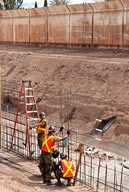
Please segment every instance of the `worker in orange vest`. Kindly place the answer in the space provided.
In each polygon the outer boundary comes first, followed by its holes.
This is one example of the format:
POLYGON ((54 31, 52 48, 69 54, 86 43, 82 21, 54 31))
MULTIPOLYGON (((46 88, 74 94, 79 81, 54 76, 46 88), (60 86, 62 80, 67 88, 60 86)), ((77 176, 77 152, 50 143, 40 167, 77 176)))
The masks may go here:
POLYGON ((67 158, 67 154, 65 153, 60 153, 60 159, 61 159, 56 166, 55 171, 55 176, 57 180, 57 181, 56 185, 60 186, 62 185, 61 181, 61 177, 62 178, 67 180, 67 186, 70 186, 71 185, 71 181, 73 177, 74 173, 74 168, 73 163, 69 160, 67 158))
POLYGON ((55 127, 54 126, 50 126, 48 130, 48 134, 45 135, 43 139, 42 146, 41 151, 42 149, 42 152, 40 158, 40 166, 43 179, 43 183, 47 183, 47 185, 52 185, 51 180, 52 164, 52 152, 53 152, 55 147, 55 143, 58 142, 62 141, 67 138, 70 133, 70 131, 67 131, 67 133, 64 137, 60 138, 56 137, 56 135, 60 133, 61 131, 62 133, 63 127, 61 127, 59 131, 55 131, 55 127))
POLYGON ((44 135, 45 134, 46 134, 47 125, 46 120, 45 113, 43 112, 42 111, 39 115, 40 119, 38 120, 38 124, 34 125, 35 126, 30 127, 30 129, 36 127, 37 127, 37 131, 36 131, 38 135, 37 136, 38 145, 41 150, 42 146, 42 142, 44 135))

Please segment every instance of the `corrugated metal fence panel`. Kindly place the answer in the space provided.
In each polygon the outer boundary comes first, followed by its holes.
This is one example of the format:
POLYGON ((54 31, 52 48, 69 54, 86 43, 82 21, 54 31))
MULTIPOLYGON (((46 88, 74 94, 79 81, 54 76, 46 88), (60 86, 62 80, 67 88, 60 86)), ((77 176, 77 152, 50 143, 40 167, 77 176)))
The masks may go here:
POLYGON ((28 13, 29 11, 30 19, 30 42, 33 43, 47 43, 47 27, 48 29, 47 22, 47 8, 36 8, 32 9, 27 9, 28 13))
POLYGON ((29 41, 29 14, 26 10, 22 9, 23 10, 12 10, 10 11, 13 17, 13 41, 16 42, 21 42, 25 43, 24 42, 28 43, 29 41))
POLYGON ((8 11, 0 11, 0 42, 12 42, 13 40, 13 36, 12 21, 12 16, 10 12, 8 11))
POLYGON ((70 11, 70 43, 73 44, 91 44, 92 38, 92 11, 91 7, 87 4, 88 5, 81 4, 79 5, 74 5, 68 6, 68 8, 70 11))
POLYGON ((98 3, 91 4, 92 7, 94 11, 94 17, 93 36, 93 44, 102 45, 112 45, 110 46, 117 45, 121 45, 122 43, 122 14, 123 16, 122 10, 123 8, 120 2, 118 1, 114 1, 110 2, 98 3))
POLYGON ((48 43, 57 43, 68 44, 69 42, 69 11, 66 6, 51 6, 53 7, 48 7, 48 43))
POLYGON ((121 0, 121 2, 124 8, 123 7, 124 15, 123 30, 123 45, 125 46, 129 46, 129 0, 121 0))

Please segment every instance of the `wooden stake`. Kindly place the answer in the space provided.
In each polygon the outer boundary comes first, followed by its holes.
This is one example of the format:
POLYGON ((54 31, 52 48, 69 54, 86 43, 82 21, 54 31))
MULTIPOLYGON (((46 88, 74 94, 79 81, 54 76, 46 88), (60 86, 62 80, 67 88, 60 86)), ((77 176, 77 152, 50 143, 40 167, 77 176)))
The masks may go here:
POLYGON ((80 152, 78 162, 76 167, 76 171, 73 183, 74 187, 77 179, 77 177, 78 173, 81 161, 82 155, 84 151, 83 148, 83 144, 79 144, 81 145, 80 150, 80 152))

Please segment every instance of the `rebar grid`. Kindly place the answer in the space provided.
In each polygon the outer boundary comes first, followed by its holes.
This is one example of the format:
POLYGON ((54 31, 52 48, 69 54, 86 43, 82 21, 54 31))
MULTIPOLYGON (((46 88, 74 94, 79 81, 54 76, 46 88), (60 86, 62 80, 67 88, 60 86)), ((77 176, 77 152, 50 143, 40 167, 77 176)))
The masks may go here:
MULTIPOLYGON (((123 165, 124 159, 118 161, 116 158, 111 158, 107 155, 102 155, 101 152, 96 155, 87 155, 85 152, 87 147, 86 142, 87 138, 91 137, 91 140, 95 138, 90 136, 86 133, 80 133, 79 130, 80 126, 79 121, 81 118, 80 114, 74 120, 74 113, 78 107, 81 108, 81 105, 85 105, 85 96, 82 97, 80 102, 77 100, 81 97, 76 94, 74 94, 69 91, 55 90, 46 92, 45 90, 39 93, 35 91, 36 98, 42 97, 42 101, 37 103, 39 111, 43 111, 46 113, 47 123, 47 127, 52 124, 56 127, 57 131, 61 126, 64 126, 64 131, 59 135, 62 136, 66 133, 67 129, 70 129, 71 133, 69 139, 69 143, 61 143, 56 146, 60 151, 60 152, 65 151, 68 155, 69 159, 73 161, 76 168, 79 156, 79 152, 78 147, 80 143, 84 143, 84 154, 83 154, 79 170, 78 179, 80 182, 87 186, 87 185, 97 191, 117 191, 124 192, 129 191, 128 180, 129 182, 129 174, 128 170, 123 165)), ((19 92, 21 84, 12 83, 6 81, 2 81, 2 119, 1 123, 2 131, 2 147, 10 151, 11 142, 15 119, 16 115, 19 92)), ((25 113, 24 98, 20 107, 20 112, 18 116, 18 121, 14 138, 13 148, 12 151, 24 157, 29 158, 29 151, 27 146, 25 146, 26 130, 26 120, 25 113)), ((30 131, 30 141, 32 156, 33 160, 37 161, 40 155, 40 151, 38 147, 37 140, 36 128, 30 131)))

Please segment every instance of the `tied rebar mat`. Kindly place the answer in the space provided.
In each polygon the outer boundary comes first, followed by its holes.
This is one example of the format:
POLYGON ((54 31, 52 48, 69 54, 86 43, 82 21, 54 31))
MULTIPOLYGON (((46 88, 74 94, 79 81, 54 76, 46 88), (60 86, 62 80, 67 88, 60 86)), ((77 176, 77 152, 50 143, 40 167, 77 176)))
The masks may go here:
MULTIPOLYGON (((129 179, 129 170, 123 166, 123 162, 127 159, 126 157, 114 156, 108 153, 103 150, 104 142, 95 139, 95 136, 85 132, 86 123, 87 123, 86 119, 82 119, 86 116, 81 117, 83 112, 84 114, 87 109, 87 100, 92 103, 92 98, 84 95, 75 94, 70 91, 66 90, 44 90, 36 91, 34 86, 35 95, 39 112, 45 111, 47 122, 47 128, 51 125, 55 126, 56 130, 63 126, 64 128, 63 132, 59 136, 61 137, 66 134, 67 130, 71 131, 69 138, 64 142, 62 142, 56 145, 56 149, 60 149, 60 152, 65 152, 68 154, 68 158, 73 161, 74 165, 76 169, 80 153, 79 148, 81 142, 84 146, 84 151, 82 156, 78 174, 77 178, 79 182, 80 182, 86 186, 90 187, 96 191, 113 192, 124 192, 129 191, 129 187, 128 183, 129 179), (96 146, 101 143, 102 148, 97 150, 96 146)), ((2 132, 2 149, 10 150, 12 136, 17 109, 18 99, 20 92, 20 88, 21 84, 6 81, 2 81, 2 101, 1 105, 2 109, 1 128, 2 132)), ((14 138, 13 147, 12 151, 26 158, 29 158, 29 153, 28 149, 25 145, 26 131, 26 127, 25 106, 23 101, 23 106, 20 106, 20 111, 18 117, 18 121, 14 138)), ((30 131, 30 143, 32 154, 32 158, 34 161, 38 161, 40 151, 38 147, 37 138, 36 127, 30 131)), ((122 145, 118 144, 118 147, 122 149, 122 145)), ((103 101, 98 100, 99 103, 103 101)), ((94 120, 97 117, 93 117, 94 120)))

